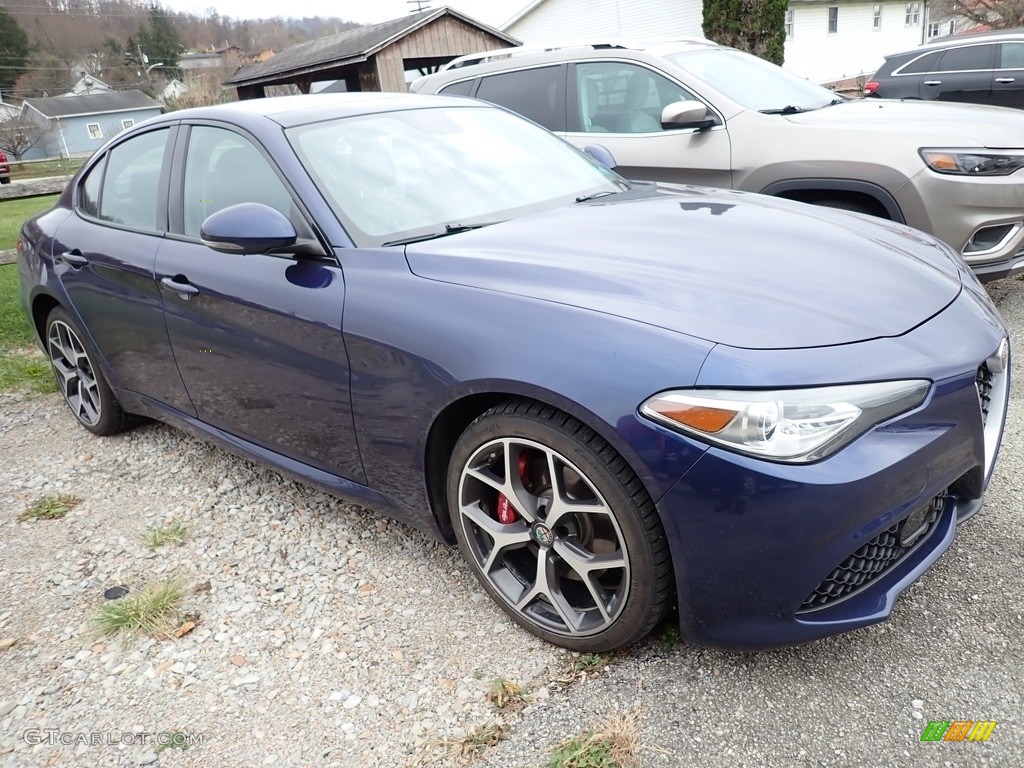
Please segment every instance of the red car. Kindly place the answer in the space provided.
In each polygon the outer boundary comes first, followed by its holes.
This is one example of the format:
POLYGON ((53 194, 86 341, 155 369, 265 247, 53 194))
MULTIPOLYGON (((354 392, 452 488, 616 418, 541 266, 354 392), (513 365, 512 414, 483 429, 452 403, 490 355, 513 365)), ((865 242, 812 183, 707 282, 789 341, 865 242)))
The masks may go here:
POLYGON ((0 148, 0 184, 5 184, 10 183, 11 179, 10 174, 10 167, 8 163, 8 159, 6 153, 0 148))

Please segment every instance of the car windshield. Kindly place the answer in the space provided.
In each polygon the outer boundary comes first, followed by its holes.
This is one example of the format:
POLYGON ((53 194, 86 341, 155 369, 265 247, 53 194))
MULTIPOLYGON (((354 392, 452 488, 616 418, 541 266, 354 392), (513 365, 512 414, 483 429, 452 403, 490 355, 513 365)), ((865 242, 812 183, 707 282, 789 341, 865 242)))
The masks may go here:
POLYGON ((503 110, 467 105, 398 111, 344 118, 296 127, 287 131, 290 143, 357 245, 369 247, 450 234, 571 203, 578 198, 617 192, 629 186, 620 177, 545 130, 503 110))
POLYGON ((838 97, 833 92, 805 80, 775 65, 748 54, 733 50, 709 48, 665 55, 668 60, 711 86, 734 101, 751 110, 775 112, 796 112, 813 110, 834 103, 838 97))

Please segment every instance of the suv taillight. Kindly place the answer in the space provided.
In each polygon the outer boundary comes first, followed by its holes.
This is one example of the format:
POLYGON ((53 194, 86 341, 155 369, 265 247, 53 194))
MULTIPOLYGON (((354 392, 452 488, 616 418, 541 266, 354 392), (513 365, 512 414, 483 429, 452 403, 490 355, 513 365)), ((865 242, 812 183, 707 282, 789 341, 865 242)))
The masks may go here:
POLYGON ((864 95, 867 96, 872 95, 876 91, 879 86, 879 83, 875 81, 871 81, 866 83, 864 87, 864 95))

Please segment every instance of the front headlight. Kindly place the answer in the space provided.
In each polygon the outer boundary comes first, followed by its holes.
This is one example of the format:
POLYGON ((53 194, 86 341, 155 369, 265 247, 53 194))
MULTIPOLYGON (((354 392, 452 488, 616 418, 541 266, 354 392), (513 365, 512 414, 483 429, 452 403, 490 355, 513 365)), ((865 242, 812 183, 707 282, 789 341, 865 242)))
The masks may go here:
POLYGON ((971 176, 1004 176, 1012 174, 1024 166, 1024 149, 991 150, 983 149, 931 149, 923 148, 919 150, 922 158, 929 167, 938 173, 971 176))
POLYGON ((930 386, 929 380, 898 381, 801 389, 764 391, 726 390, 674 390, 655 395, 641 405, 640 412, 655 421, 703 441, 745 454, 785 463, 807 463, 826 457, 877 424, 917 406, 925 399, 930 386))

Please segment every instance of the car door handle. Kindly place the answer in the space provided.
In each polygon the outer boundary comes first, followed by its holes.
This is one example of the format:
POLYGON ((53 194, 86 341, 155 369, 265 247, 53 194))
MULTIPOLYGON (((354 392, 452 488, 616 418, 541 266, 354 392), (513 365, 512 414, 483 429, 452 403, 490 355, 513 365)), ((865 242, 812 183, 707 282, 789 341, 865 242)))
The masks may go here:
POLYGON ((189 283, 185 277, 179 275, 172 277, 165 277, 161 279, 161 284, 166 288, 178 294, 183 298, 186 299, 199 293, 199 289, 193 285, 189 283))
POLYGON ((923 84, 927 86, 934 86, 941 85, 943 81, 939 80, 926 80, 928 81, 923 81, 923 84))
POLYGON ((1002 77, 998 78, 994 78, 996 83, 1005 84, 1013 83, 1015 80, 1015 78, 1009 77, 1002 77))
POLYGON ((87 265, 90 261, 77 249, 72 250, 55 254, 55 259, 63 262, 73 267, 82 267, 87 265))

